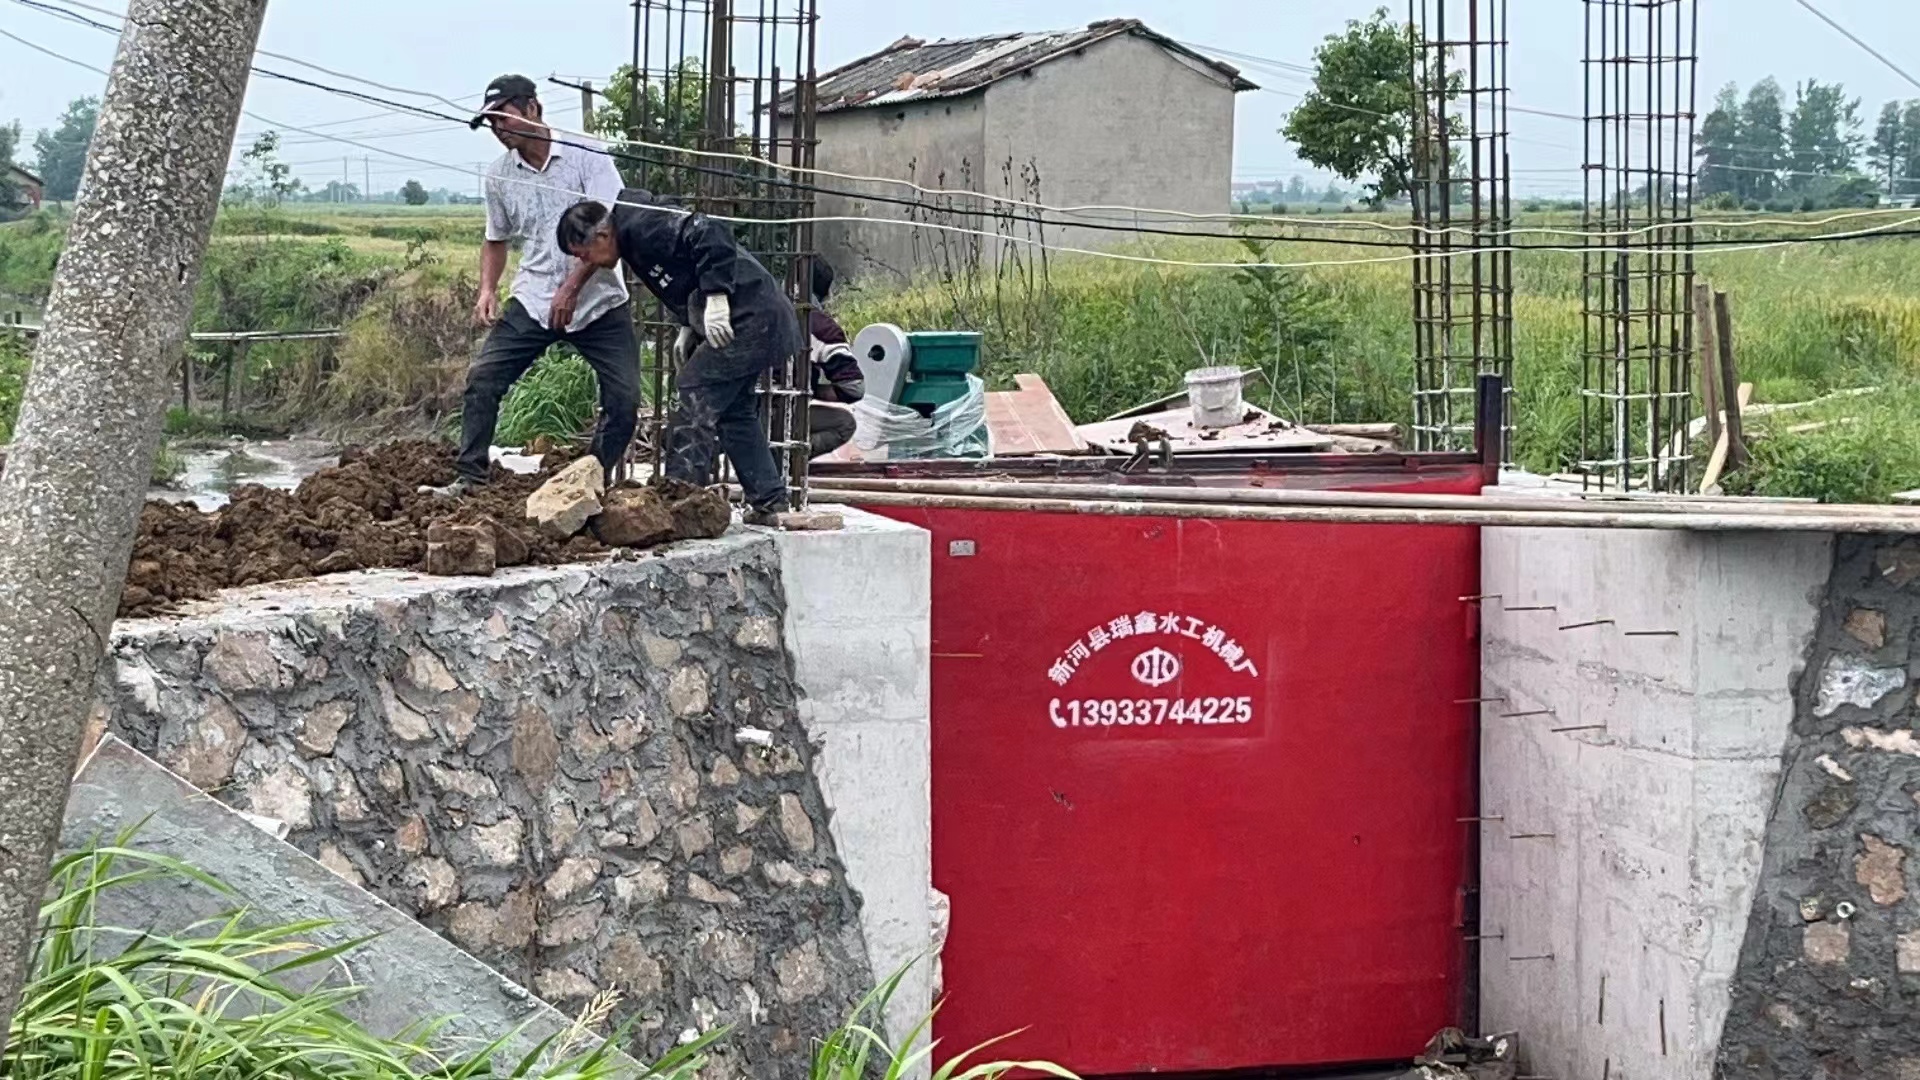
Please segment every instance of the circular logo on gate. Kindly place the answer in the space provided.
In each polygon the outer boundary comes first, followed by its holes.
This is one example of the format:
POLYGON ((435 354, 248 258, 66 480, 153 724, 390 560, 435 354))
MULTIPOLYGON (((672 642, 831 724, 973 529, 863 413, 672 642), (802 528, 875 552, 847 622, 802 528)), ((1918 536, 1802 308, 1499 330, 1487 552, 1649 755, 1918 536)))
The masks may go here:
POLYGON ((1131 673, 1138 682, 1149 687, 1161 687, 1174 681, 1181 674, 1181 664, 1176 656, 1160 648, 1154 648, 1137 655, 1131 666, 1131 673))

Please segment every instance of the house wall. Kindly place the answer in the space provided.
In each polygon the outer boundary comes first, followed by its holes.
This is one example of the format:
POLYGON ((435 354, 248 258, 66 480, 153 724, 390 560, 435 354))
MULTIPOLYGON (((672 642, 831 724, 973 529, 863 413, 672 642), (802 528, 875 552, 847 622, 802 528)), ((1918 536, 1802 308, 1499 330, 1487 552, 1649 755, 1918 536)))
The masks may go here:
MULTIPOLYGON (((1038 173, 1037 201, 1053 206, 1111 204, 1214 213, 1230 210, 1235 94, 1217 73, 1138 37, 1120 34, 996 83, 976 95, 891 108, 859 108, 819 117, 818 167, 837 172, 911 179, 924 187, 969 190, 1018 199, 1036 199, 1022 170, 1038 173)), ((1030 252, 1024 245, 900 226, 832 223, 820 226, 820 247, 845 277, 881 274, 899 278, 973 264, 992 266, 1008 251, 1030 252)), ((905 218, 911 208, 824 195, 818 201, 820 215, 905 218)), ((993 232, 1003 228, 995 219, 942 211, 969 209, 965 203, 924 198, 923 219, 993 232)), ((1047 242, 1080 247, 1109 247, 1126 235, 1089 229, 1046 230, 1047 242)), ((910 188, 824 178, 826 186, 906 198, 917 197, 910 188)), ((1040 232, 1015 223, 1010 232, 1039 239, 1040 232)), ((1133 214, 1119 214, 1115 223, 1134 224, 1133 214)))
MULTIPOLYGON (((986 190, 982 172, 985 95, 978 95, 885 108, 850 109, 819 116, 816 167, 833 173, 908 179, 926 188, 986 190)), ((858 223, 828 223, 818 229, 819 246, 844 280, 878 274, 904 280, 932 269, 941 255, 937 233, 900 226, 858 223)), ((870 198, 914 199, 919 196, 910 188, 898 184, 867 183, 822 176, 822 186, 858 193, 862 197, 818 196, 815 212, 824 217, 848 216, 903 220, 913 208, 870 198)))
MULTIPOLYGON (((987 90, 986 158, 996 172, 1006 161, 1038 168, 1041 202, 1054 206, 1114 205, 1220 214, 1231 210, 1235 94, 1218 73, 1136 36, 1122 34, 995 84, 987 90)), ((1133 235, 1100 230, 1048 228, 1048 243, 1097 249, 1136 239, 1133 235)), ((1110 214, 1116 224, 1137 224, 1135 214, 1110 214)), ((1179 227, 1179 222, 1156 221, 1151 224, 1179 227)))

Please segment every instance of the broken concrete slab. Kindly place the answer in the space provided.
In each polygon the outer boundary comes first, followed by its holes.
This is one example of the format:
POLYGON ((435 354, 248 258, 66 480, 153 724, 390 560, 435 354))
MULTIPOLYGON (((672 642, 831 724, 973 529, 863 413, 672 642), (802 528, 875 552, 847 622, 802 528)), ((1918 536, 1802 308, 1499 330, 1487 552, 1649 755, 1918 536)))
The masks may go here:
POLYGON ((210 797, 116 737, 105 736, 77 774, 69 798, 62 840, 63 850, 76 850, 139 825, 134 847, 183 861, 227 884, 236 894, 228 897, 159 880, 114 890, 102 899, 101 921, 106 925, 174 931, 243 907, 262 925, 324 918, 334 923, 307 936, 317 948, 366 939, 330 968, 345 969, 364 993, 343 1005, 342 1011, 374 1033, 390 1038, 424 1021, 448 1018, 441 1036, 460 1045, 480 1046, 517 1030, 505 1052, 517 1056, 571 1025, 571 1019, 438 935, 210 797))

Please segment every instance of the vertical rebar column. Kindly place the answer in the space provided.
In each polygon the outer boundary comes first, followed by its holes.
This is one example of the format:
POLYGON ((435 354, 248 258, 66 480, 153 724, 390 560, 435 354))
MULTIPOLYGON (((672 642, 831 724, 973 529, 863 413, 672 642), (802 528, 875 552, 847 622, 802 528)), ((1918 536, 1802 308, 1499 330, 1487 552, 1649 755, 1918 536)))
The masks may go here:
POLYGON ((1690 460, 1686 429, 1691 419, 1694 337, 1691 307, 1694 244, 1692 175, 1697 71, 1697 0, 1583 0, 1586 20, 1584 213, 1582 410, 1579 470, 1589 486, 1617 490, 1680 490, 1687 485, 1690 460))
MULTIPOLYGON (((1473 446, 1477 375, 1501 374, 1511 394, 1512 360, 1511 187, 1508 147, 1510 95, 1507 66, 1507 0, 1409 0, 1412 112, 1409 152, 1409 192, 1414 226, 1415 444, 1420 450, 1457 451, 1473 446)), ((1510 459, 1511 423, 1500 435, 1500 459, 1510 459)))
MULTIPOLYGON (((786 286, 803 329, 801 348, 775 365, 762 385, 763 416, 794 506, 804 506, 808 457, 807 405, 812 387, 809 350, 805 347, 814 247, 812 175, 816 144, 815 51, 818 0, 634 0, 634 119, 631 138, 656 145, 632 150, 628 174, 645 176, 645 187, 692 210, 730 219, 736 236, 786 286)), ((663 419, 672 402, 672 325, 657 314, 650 322, 656 401, 653 448, 656 465, 664 465, 663 419)))

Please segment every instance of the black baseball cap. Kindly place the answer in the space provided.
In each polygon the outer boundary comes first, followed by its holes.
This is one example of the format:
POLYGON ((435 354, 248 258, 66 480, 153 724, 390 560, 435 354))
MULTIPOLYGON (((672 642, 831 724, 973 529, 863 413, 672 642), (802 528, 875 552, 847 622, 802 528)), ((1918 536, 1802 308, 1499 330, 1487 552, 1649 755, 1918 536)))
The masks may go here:
POLYGON ((480 113, 470 120, 470 129, 477 129, 488 121, 487 114, 508 103, 530 99, 538 99, 537 86, 531 79, 524 76, 508 74, 498 77, 489 84, 484 95, 480 113))

